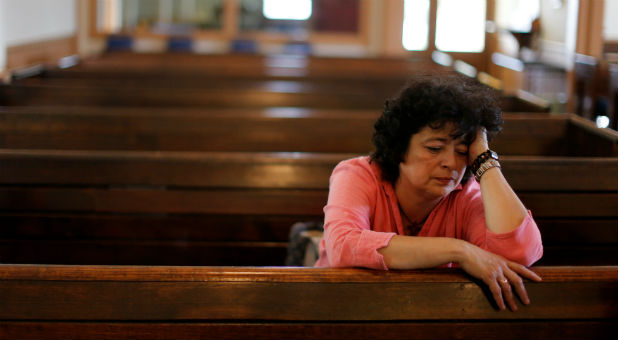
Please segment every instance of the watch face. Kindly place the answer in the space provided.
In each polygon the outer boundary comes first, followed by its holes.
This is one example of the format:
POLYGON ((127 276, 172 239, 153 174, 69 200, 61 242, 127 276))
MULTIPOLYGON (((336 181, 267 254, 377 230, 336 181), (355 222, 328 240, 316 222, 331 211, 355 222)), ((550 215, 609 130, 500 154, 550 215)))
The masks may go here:
POLYGON ((495 151, 491 150, 489 150, 490 152, 490 157, 494 159, 498 160, 498 155, 495 151))

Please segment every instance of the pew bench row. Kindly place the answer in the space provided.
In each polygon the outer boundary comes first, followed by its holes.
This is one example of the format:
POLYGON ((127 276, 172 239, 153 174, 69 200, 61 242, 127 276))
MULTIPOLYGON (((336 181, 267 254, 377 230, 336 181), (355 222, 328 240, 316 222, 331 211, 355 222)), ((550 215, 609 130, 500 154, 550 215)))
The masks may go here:
MULTIPOLYGON (((0 148, 9 149, 127 150, 174 151, 313 152, 326 152, 368 154, 373 148, 371 141, 373 126, 380 113, 374 111, 307 109, 293 108, 237 109, 188 109, 77 107, 0 107, 0 148)), ((618 133, 607 129, 599 129, 592 123, 572 114, 551 114, 505 113, 503 131, 491 142, 491 147, 502 155, 600 157, 618 156, 618 133)))
POLYGON ((525 283, 532 302, 529 306, 520 304, 518 312, 498 311, 485 287, 456 269, 443 269, 383 272, 358 269, 216 267, 155 267, 0 265, 0 339, 102 338, 119 339, 169 339, 173 338, 246 339, 442 339, 608 339, 616 336, 618 277, 618 267, 533 267, 544 281, 525 283))
MULTIPOLYGON (((327 199, 329 174, 338 162, 355 155, 346 154, 178 152, 46 150, 0 150, 0 219, 2 225, 0 262, 39 263, 156 264, 239 265, 280 265, 284 261, 288 229, 297 221, 323 219, 322 209, 327 199)), ((618 185, 615 180, 618 167, 615 157, 584 158, 504 156, 502 161, 504 173, 527 207, 531 209, 541 229, 546 247, 542 264, 617 264, 618 185)))
MULTIPOLYGON (((203 107, 265 108, 270 107, 295 107, 345 109, 360 109, 381 110, 387 97, 378 91, 364 92, 347 91, 333 94, 321 91, 315 92, 299 92, 295 83, 279 89, 264 87, 255 89, 215 88, 207 90, 193 87, 189 88, 164 87, 158 88, 103 86, 78 86, 71 84, 64 86, 13 84, 15 85, 0 85, 0 105, 11 106, 35 105, 42 106, 82 106, 95 105, 109 107, 168 107, 180 108, 203 107)), ((506 112, 548 112, 548 107, 538 107, 534 104, 512 95, 500 96, 500 106, 506 112)))
MULTIPOLYGON (((163 106, 237 106, 241 103, 250 107, 283 106, 295 106, 331 108, 367 108, 378 110, 382 107, 385 99, 394 95, 411 75, 430 72, 447 73, 456 73, 452 68, 443 66, 426 59, 378 58, 321 58, 317 57, 299 58, 291 56, 227 56, 158 54, 154 55, 113 53, 86 60, 69 69, 44 69, 42 73, 35 76, 25 77, 16 76, 11 86, 0 87, 0 104, 5 105, 56 105, 60 104, 117 106, 121 105, 158 107, 163 106)), ((501 103, 504 111, 549 112, 550 107, 548 103, 528 93, 502 94, 501 103)))

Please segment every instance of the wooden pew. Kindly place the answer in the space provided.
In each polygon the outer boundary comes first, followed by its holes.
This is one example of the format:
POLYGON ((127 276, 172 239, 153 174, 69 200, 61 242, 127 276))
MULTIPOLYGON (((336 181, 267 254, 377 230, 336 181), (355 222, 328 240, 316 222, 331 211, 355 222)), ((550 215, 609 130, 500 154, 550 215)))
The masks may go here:
POLYGON ((618 130, 618 61, 607 64, 609 73, 609 103, 610 103, 608 111, 609 113, 608 115, 610 119, 610 128, 614 130, 618 130))
MULTIPOLYGON (((0 130, 5 138, 3 148, 139 149, 144 148, 153 152, 102 152, 96 153, 27 151, 23 153, 5 150, 5 168, 19 177, 7 177, 5 185, 40 185, 71 186, 94 187, 100 195, 110 195, 102 188, 116 188, 115 195, 126 196, 117 190, 145 189, 135 198, 155 196, 149 200, 162 201, 147 211, 115 211, 91 211, 86 208, 31 207, 23 206, 16 211, 4 211, 3 223, 14 227, 3 230, 8 254, 24 261, 44 257, 45 250, 36 251, 37 244, 52 240, 52 247, 61 248, 65 246, 87 252, 89 248, 106 249, 89 256, 78 256, 85 263, 125 263, 129 257, 122 251, 115 251, 119 239, 126 243, 124 247, 142 255, 133 257, 133 263, 159 264, 155 249, 166 249, 165 265, 188 261, 195 264, 278 264, 283 255, 289 226, 300 219, 321 219, 321 208, 325 202, 328 176, 337 162, 352 155, 304 155, 299 153, 254 155, 235 154, 182 152, 158 152, 169 148, 187 151, 221 149, 225 151, 292 150, 367 154, 373 114, 295 110, 220 112, 213 116, 200 111, 178 116, 172 111, 96 111, 72 111, 66 121, 60 112, 24 109, 2 112, 0 130), (233 189, 234 185, 244 188, 321 190, 321 194, 310 199, 281 192, 279 211, 190 211, 175 212, 171 206, 184 204, 169 196, 167 203, 159 189, 180 186, 179 199, 198 190, 233 189), (312 209, 292 213, 286 208, 290 199, 314 200, 312 209), (252 256, 246 259, 232 250, 239 247, 252 256), (234 183, 235 178, 252 178, 256 182, 234 183), (43 167, 51 170, 42 177, 38 174, 43 167), (165 138, 162 134, 170 132, 170 126, 178 129, 165 138), (234 128, 237 133, 233 139, 227 135, 234 128), (94 176, 105 168, 106 175, 94 176), (315 131, 307 139, 306 131, 315 131), (212 254, 202 260, 200 254, 212 254), (103 252, 118 257, 104 257, 103 252), (212 170, 221 165, 224 171, 212 170), (259 159, 262 165, 251 164, 259 159), (128 146, 118 144, 129 140, 128 146), (222 137, 225 143, 215 141, 222 137)), ((611 250, 617 239, 615 214, 611 213, 616 191, 616 135, 607 130, 597 129, 592 123, 572 115, 507 115, 504 131, 491 146, 503 155, 519 155, 506 158, 505 172, 513 185, 521 193, 540 191, 548 201, 533 197, 532 209, 550 248, 581 242, 589 245, 586 254, 611 250), (547 208, 557 195, 571 192, 576 195, 559 207, 547 208), (580 200, 595 208, 588 212, 583 208, 572 210, 580 200)), ((569 263, 562 252, 546 252, 549 263, 569 263)), ((80 197, 80 190, 69 188, 72 193, 55 194, 80 197)), ((59 258, 50 261, 61 262, 66 253, 53 251, 59 258)), ((253 208, 265 202, 256 198, 253 208)), ((592 255, 576 260, 586 263, 592 255)), ((613 255, 605 258, 610 263, 616 260, 613 255)), ((196 204, 211 205, 208 200, 196 204)))
POLYGON ((245 75, 241 78, 215 74, 185 73, 181 72, 175 73, 154 69, 149 72, 137 72, 127 71, 123 73, 105 72, 95 70, 52 69, 43 71, 40 75, 14 80, 11 84, 18 85, 44 85, 60 87, 74 86, 81 87, 107 87, 167 89, 171 88, 194 89, 206 90, 210 91, 214 89, 259 90, 286 92, 330 93, 359 93, 364 94, 377 93, 386 98, 396 93, 405 83, 409 76, 402 75, 395 77, 381 77, 354 79, 336 78, 296 79, 277 76, 257 75, 252 77, 245 75))
POLYGON ((533 303, 525 306, 520 304, 517 312, 498 311, 484 286, 455 269, 382 272, 358 269, 186 267, 0 265, 0 339, 41 339, 64 338, 97 339, 191 339, 195 338, 224 339, 444 339, 608 339, 616 336, 618 277, 618 267, 537 267, 532 269, 544 278, 542 282, 525 284, 533 303))
MULTIPOLYGON (((0 148, 19 149, 137 150, 168 151, 257 151, 326 152, 368 154, 373 149, 371 138, 375 121, 379 115, 379 111, 326 110, 289 108, 245 109, 198 109, 124 108, 84 107, 0 107, 0 148)), ((522 114, 505 113, 503 117, 505 121, 504 129, 491 145, 501 155, 593 157, 609 157, 618 155, 617 144, 618 134, 596 128, 574 115, 522 114)))
POLYGON ((172 107, 180 109, 192 107, 235 107, 256 108, 279 107, 303 107, 345 109, 371 109, 378 110, 382 108, 385 98, 377 94, 372 95, 353 93, 341 93, 334 95, 330 93, 286 92, 280 92, 265 90, 214 89, 207 91, 200 89, 151 88, 93 87, 67 86, 61 87, 42 85, 1 85, 0 90, 0 105, 9 106, 22 105, 62 105, 86 106, 90 105, 112 107, 122 106, 137 107, 172 107))
MULTIPOLYGON (((287 234, 293 222, 321 218, 328 191, 328 179, 335 164, 353 154, 297 153, 258 153, 44 150, 5 150, 0 150, 0 209, 1 231, 0 262, 17 263, 239 265, 281 265, 285 257, 287 234)), ((615 180, 618 168, 615 157, 582 158, 578 157, 537 157, 503 156, 502 162, 505 175, 522 200, 533 212, 545 237, 546 252, 541 264, 617 264, 618 184, 615 180)))
POLYGON ((125 77, 129 74, 152 79, 159 76, 198 75, 205 77, 220 77, 242 79, 266 78, 304 80, 327 79, 338 79, 357 80, 370 78, 403 79, 408 75, 421 71, 433 70, 438 71, 448 69, 425 58, 357 58, 335 57, 303 57, 287 55, 250 55, 228 54, 213 55, 161 53, 146 54, 134 53, 107 53, 96 57, 82 60, 76 67, 70 68, 60 76, 74 77, 85 74, 81 71, 90 71, 102 74, 101 78, 114 77, 125 77))
POLYGON ((574 71, 575 83, 574 87, 575 97, 575 113, 587 119, 591 120, 595 120, 594 103, 597 98, 597 94, 596 87, 599 86, 597 76, 598 78, 598 60, 594 57, 580 54, 576 54, 574 60, 574 71))
MULTIPOLYGON (((418 60, 387 58, 301 58, 286 56, 233 56, 226 58, 219 56, 162 54, 156 55, 124 54, 106 54, 93 61, 85 61, 76 67, 62 70, 47 69, 38 77, 32 77, 13 82, 17 85, 81 87, 102 87, 104 92, 112 88, 123 88, 134 92, 137 88, 160 89, 176 89, 209 91, 231 89, 247 91, 267 91, 301 93, 329 93, 335 96, 353 93, 363 97, 376 97, 380 99, 380 104, 399 90, 410 75, 431 70, 435 72, 455 72, 451 69, 427 60, 418 60)), ((524 95, 503 95, 502 104, 505 111, 549 112, 549 105, 530 94, 524 95)), ((39 90, 29 90, 29 96, 39 90)))
MULTIPOLYGON (((395 93, 390 91, 386 94, 380 91, 345 89, 338 93, 329 92, 322 90, 315 92, 301 92, 309 90, 311 86, 305 86, 297 84, 286 84, 280 89, 272 89, 267 84, 256 89, 215 88, 206 90, 199 88, 189 88, 161 87, 157 88, 104 86, 88 87, 72 85, 62 86, 38 85, 0 85, 0 106, 23 106, 27 105, 50 106, 83 106, 96 105, 108 107, 172 107, 182 109, 192 107, 233 107, 256 108, 279 107, 297 107, 343 109, 362 109, 381 110, 386 99, 395 93)), ((516 112, 548 112, 549 106, 540 106, 510 95, 500 97, 500 104, 503 111, 516 112)))

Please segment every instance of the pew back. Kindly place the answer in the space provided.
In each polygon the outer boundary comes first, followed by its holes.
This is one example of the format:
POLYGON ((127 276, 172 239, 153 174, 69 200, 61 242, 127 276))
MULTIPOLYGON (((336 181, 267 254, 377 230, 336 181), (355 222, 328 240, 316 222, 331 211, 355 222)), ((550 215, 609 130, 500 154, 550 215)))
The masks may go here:
MULTIPOLYGON (((0 107, 0 148, 23 149, 133 150, 169 151, 316 152, 330 152, 366 154, 373 150, 371 138, 375 121, 379 115, 379 111, 331 110, 288 108, 245 109, 188 109, 184 110, 153 108, 117 108, 111 109, 99 107, 0 107)), ((503 117, 505 122, 503 130, 492 142, 492 148, 502 155, 557 156, 582 157, 596 156, 609 157, 618 155, 618 137, 610 131, 602 130, 572 114, 527 114, 505 113, 503 117)))
MULTIPOLYGON (((125 151, 0 150, 0 162, 4 165, 0 177, 0 216, 3 220, 1 262, 42 263, 252 265, 278 265, 283 263, 288 229, 295 221, 321 218, 328 191, 328 178, 335 165, 353 154, 253 153, 125 151), (60 227, 69 220, 69 231, 60 227)), ((615 157, 584 158, 504 156, 502 162, 505 175, 524 203, 532 210, 544 233, 551 235, 544 260, 550 263, 589 263, 601 264, 616 263, 618 185, 615 181, 618 165, 615 157)))
MULTIPOLYGON (((451 69, 424 59, 378 58, 323 58, 317 57, 299 58, 292 56, 228 56, 156 54, 150 55, 120 53, 104 55, 84 62, 73 68, 59 70, 47 68, 40 76, 22 79, 16 76, 16 85, 9 88, 0 88, 0 101, 8 105, 55 105, 59 103, 72 103, 77 106, 95 102, 99 105, 167 106, 240 105, 260 106, 267 102, 273 105, 294 105, 326 107, 344 107, 325 99, 325 93, 348 102, 349 106, 357 108, 380 108, 386 98, 393 96, 411 75, 431 71, 435 73, 454 73, 451 69), (80 100, 63 97, 60 101, 53 100, 63 95, 62 87, 80 96, 80 100), (229 99, 231 89, 246 92, 238 95, 238 100, 229 99), (277 100, 265 93, 278 92, 277 100), (98 89, 94 93, 85 89, 98 89), (261 101, 255 97, 264 97, 261 101)), ((550 112, 549 104, 530 94, 524 95, 502 95, 501 104, 505 111, 550 112)))
POLYGON ((436 338, 513 339, 594 339, 608 338, 616 334, 618 271, 617 267, 538 267, 533 269, 544 279, 540 283, 526 283, 532 303, 526 306, 521 305, 518 312, 498 312, 487 291, 457 269, 379 272, 357 269, 186 267, 145 267, 0 265, 0 300, 4 302, 0 314, 0 338, 61 338, 78 336, 83 339, 96 338, 219 338, 231 339, 242 338, 277 339, 283 338, 316 339, 432 339, 436 338))

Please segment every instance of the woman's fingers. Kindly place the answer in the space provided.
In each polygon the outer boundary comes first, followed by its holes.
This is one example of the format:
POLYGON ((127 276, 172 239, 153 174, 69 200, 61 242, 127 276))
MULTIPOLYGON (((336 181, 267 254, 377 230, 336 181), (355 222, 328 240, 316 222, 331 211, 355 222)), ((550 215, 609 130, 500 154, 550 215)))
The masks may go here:
POLYGON ((512 311, 516 311, 517 307, 515 299, 513 294, 511 285, 510 281, 506 278, 501 276, 498 280, 500 288, 501 288, 504 299, 512 311))
POLYGON ((472 247, 471 256, 461 263, 463 269, 470 274, 478 278, 482 278, 483 282, 488 286, 499 309, 504 310, 507 306, 514 311, 518 310, 517 303, 517 296, 525 304, 529 304, 530 300, 524 284, 524 279, 529 279, 533 281, 542 281, 541 277, 531 270, 524 266, 515 262, 509 261, 498 255, 493 254, 476 247, 472 247))
MULTIPOLYGON (((530 300, 525 287, 524 282, 521 276, 525 277, 537 282, 542 280, 542 278, 532 271, 524 266, 513 262, 508 262, 508 268, 504 272, 505 277, 508 278, 509 284, 509 289, 514 288, 521 301, 525 304, 529 304, 530 300)), ((510 308, 514 310, 516 309, 510 308)), ((512 290, 511 295, 512 297, 512 290)))
POLYGON ((491 280, 488 282, 486 282, 491 291, 495 301, 499 309, 502 310, 506 309, 506 306, 503 297, 502 293, 502 289, 500 285, 496 280, 491 280))
POLYGON ((528 268, 520 264, 513 262, 508 262, 508 267, 520 275, 524 277, 537 282, 542 281, 542 278, 537 274, 528 268))

